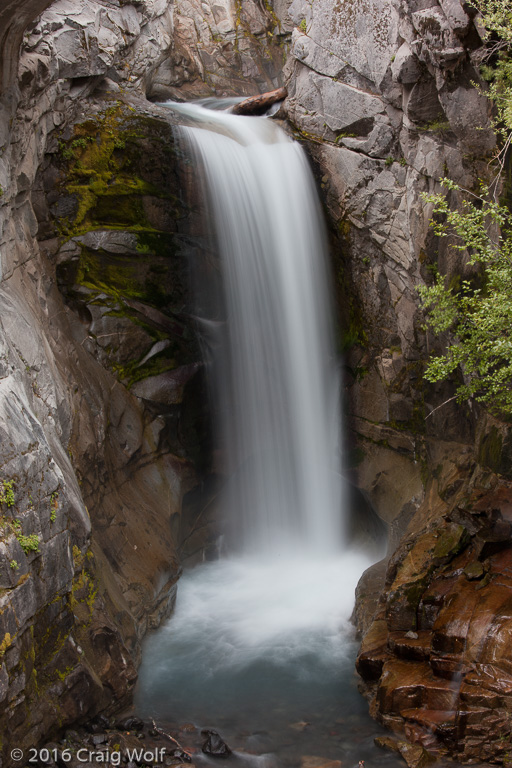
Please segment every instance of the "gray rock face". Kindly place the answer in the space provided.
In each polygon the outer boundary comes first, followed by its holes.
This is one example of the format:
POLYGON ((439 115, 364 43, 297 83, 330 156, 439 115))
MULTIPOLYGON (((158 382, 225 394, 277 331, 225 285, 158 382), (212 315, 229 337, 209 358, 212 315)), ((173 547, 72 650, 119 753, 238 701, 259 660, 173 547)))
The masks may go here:
POLYGON ((272 90, 281 84, 281 73, 290 29, 282 24, 278 15, 268 6, 255 0, 179 0, 174 9, 174 35, 171 56, 161 64, 152 77, 148 86, 148 94, 151 99, 194 98, 213 95, 250 95, 272 90))
POLYGON ((50 4, 51 0, 5 0, 0 9, 0 50, 2 54, 0 60, 0 92, 9 88, 15 81, 17 74, 18 55, 25 28, 50 4))
POLYGON ((418 58, 406 41, 404 42, 398 50, 391 64, 391 71, 393 80, 406 86, 412 86, 419 81, 422 74, 422 68, 418 58))
MULTIPOLYGON (((288 11, 294 26, 291 51, 285 70, 289 97, 285 103, 288 118, 306 141, 316 164, 333 229, 333 245, 340 250, 336 270, 347 307, 341 309, 342 323, 355 329, 356 342, 348 353, 348 367, 355 375, 351 388, 354 435, 363 457, 356 474, 382 517, 389 521, 422 502, 424 491, 417 458, 429 465, 428 439, 436 434, 433 424, 424 420, 427 414, 447 396, 444 391, 424 388, 421 377, 427 350, 416 286, 428 278, 427 265, 437 259, 437 247, 427 225, 432 211, 421 196, 439 189, 439 179, 446 175, 470 188, 485 171, 485 161, 495 144, 489 124, 489 103, 470 83, 480 78, 471 58, 479 37, 460 0, 393 0, 335 4, 324 0, 293 0, 288 11)), ((470 439, 466 426, 450 433, 455 440, 470 439)), ((439 246, 440 264, 446 265, 443 242, 439 246)), ((450 270, 459 271, 463 263, 447 265, 450 270)))

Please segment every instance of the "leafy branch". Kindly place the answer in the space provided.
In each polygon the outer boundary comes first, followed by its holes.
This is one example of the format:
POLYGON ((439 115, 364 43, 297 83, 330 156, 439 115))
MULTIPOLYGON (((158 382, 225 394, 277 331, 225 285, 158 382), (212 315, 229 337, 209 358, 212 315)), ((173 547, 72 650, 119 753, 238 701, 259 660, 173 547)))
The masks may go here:
POLYGON ((459 369, 463 378, 456 391, 459 401, 472 397, 499 412, 512 415, 512 216, 508 207, 499 201, 500 181, 512 142, 512 9, 509 0, 475 0, 471 3, 481 14, 481 22, 488 32, 487 49, 482 73, 489 84, 488 95, 495 105, 494 129, 498 139, 498 148, 494 161, 496 174, 490 185, 482 183, 478 192, 471 192, 447 178, 441 179, 442 186, 461 200, 457 208, 451 209, 447 195, 424 195, 425 202, 433 206, 434 218, 430 223, 438 237, 450 237, 449 248, 469 255, 469 264, 478 267, 478 276, 471 280, 465 279, 457 289, 447 284, 447 278, 438 273, 433 285, 418 288, 427 316, 428 326, 437 334, 448 334, 449 341, 443 354, 431 358, 424 377, 433 382, 449 378, 459 369))
POLYGON ((448 379, 460 366, 464 382, 457 387, 458 400, 462 400, 472 397, 500 411, 512 414, 512 217, 507 207, 496 202, 488 186, 482 185, 480 195, 470 194, 448 179, 441 179, 442 186, 467 195, 457 210, 450 209, 447 198, 443 194, 424 196, 425 202, 433 204, 435 214, 442 214, 442 221, 436 220, 431 224, 439 237, 452 237, 450 248, 470 254, 469 263, 481 266, 479 281, 465 279, 458 290, 446 285, 446 278, 438 273, 434 285, 418 287, 419 293, 428 315, 428 324, 436 334, 450 332, 452 340, 443 354, 432 358, 424 376, 432 382, 448 379))

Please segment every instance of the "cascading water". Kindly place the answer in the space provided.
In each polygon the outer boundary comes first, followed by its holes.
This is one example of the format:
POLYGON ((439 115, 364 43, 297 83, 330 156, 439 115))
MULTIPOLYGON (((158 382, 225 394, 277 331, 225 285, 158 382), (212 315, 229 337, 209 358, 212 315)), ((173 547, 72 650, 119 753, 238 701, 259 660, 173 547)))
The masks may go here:
MULTIPOLYGON (((341 549, 341 507, 339 465, 339 389, 332 350, 322 221, 311 175, 302 151, 271 121, 209 112, 207 122, 218 130, 191 127, 182 129, 204 174, 223 276, 227 322, 220 343, 218 392, 221 398, 221 427, 231 480, 226 501, 229 519, 236 527, 235 545, 259 555, 300 549, 323 554, 341 549)), ((204 115, 204 108, 188 105, 185 113, 204 115)))
MULTIPOLYGON (((177 606, 172 620, 146 644, 137 697, 138 711, 169 720, 191 720, 201 726, 215 726, 233 734, 243 726, 273 734, 278 721, 285 730, 292 721, 309 722, 325 716, 353 718, 355 709, 364 712, 364 704, 348 694, 353 648, 349 620, 357 578, 370 561, 344 547, 343 494, 340 477, 339 388, 332 340, 323 230, 312 177, 302 152, 270 119, 240 117, 206 110, 198 105, 172 105, 188 123, 180 134, 203 180, 223 277, 224 322, 216 324, 215 390, 218 394, 221 438, 229 475, 224 501, 232 529, 227 557, 191 570, 180 582, 177 606)), ((286 761, 287 746, 273 735, 269 749, 280 750, 279 764, 300 764, 296 753, 286 761)), ((340 737, 323 750, 335 754, 340 737)), ((266 750, 252 742, 255 751, 266 750)))

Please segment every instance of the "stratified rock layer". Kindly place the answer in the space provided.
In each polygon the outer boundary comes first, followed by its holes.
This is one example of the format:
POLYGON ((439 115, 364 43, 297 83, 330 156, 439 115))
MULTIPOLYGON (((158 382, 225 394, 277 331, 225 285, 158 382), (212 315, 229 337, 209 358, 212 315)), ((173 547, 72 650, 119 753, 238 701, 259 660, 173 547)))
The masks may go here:
POLYGON ((387 726, 430 750, 448 753, 460 760, 506 761, 512 738, 509 713, 512 706, 510 639, 512 628, 512 499, 510 481, 494 479, 488 488, 482 488, 482 474, 477 469, 471 479, 463 481, 463 492, 447 503, 433 492, 423 509, 424 518, 421 530, 409 529, 389 563, 383 592, 372 622, 366 632, 356 664, 371 700, 371 712, 387 726))

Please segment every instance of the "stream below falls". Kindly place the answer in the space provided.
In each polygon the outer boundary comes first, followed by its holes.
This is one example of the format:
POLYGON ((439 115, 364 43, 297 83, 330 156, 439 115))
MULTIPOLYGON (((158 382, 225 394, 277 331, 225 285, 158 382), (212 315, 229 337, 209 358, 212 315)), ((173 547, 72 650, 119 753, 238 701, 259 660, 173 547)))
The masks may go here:
POLYGON ((399 758, 374 746, 373 738, 384 731, 368 716, 368 705, 358 691, 354 663, 357 645, 350 619, 356 582, 368 562, 362 555, 348 553, 336 557, 264 561, 256 558, 232 558, 206 563, 186 572, 180 581, 175 613, 170 621, 146 641, 135 700, 137 715, 154 718, 174 735, 186 749, 192 749, 195 765, 263 766, 267 768, 315 768, 324 764, 305 760, 309 756, 341 761, 343 768, 357 768, 360 759, 370 766, 405 766, 399 758), (202 729, 215 729, 235 752, 226 761, 201 754, 202 729))

